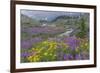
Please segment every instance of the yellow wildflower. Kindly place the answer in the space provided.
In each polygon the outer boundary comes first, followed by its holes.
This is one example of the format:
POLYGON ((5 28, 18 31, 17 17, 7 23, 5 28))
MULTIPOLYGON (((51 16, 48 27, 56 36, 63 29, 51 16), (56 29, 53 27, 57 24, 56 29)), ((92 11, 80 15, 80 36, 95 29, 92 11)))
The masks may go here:
POLYGON ((45 52, 44 55, 46 56, 48 53, 45 52))

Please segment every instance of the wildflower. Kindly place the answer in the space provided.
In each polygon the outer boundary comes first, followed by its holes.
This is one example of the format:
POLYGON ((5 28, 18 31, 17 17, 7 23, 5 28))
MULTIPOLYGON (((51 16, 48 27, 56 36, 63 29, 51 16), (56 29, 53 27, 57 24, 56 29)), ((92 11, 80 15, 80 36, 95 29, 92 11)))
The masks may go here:
POLYGON ((26 58, 31 62, 33 61, 33 58, 32 60, 33 56, 29 56, 29 57, 26 58))
POLYGON ((29 56, 27 59, 31 62, 37 62, 41 59, 40 58, 37 54, 36 56, 29 56))
POLYGON ((21 43, 21 48, 23 49, 27 49, 31 47, 32 45, 32 43, 28 40, 22 40, 21 43))
POLYGON ((65 53, 63 57, 65 61, 67 59, 67 55, 65 53))
POLYGON ((69 47, 73 50, 74 50, 79 46, 79 42, 80 42, 77 38, 73 37, 67 37, 69 38, 65 38, 67 39, 65 40, 69 47))
POLYGON ((81 55, 80 54, 76 54, 75 57, 76 60, 80 60, 81 59, 81 55))
POLYGON ((64 54, 63 59, 65 60, 69 60, 73 59, 73 55, 69 54, 64 54))
POLYGON ((21 52, 21 57, 28 57, 29 55, 29 53, 27 52, 23 52, 22 54, 21 52))
POLYGON ((46 56, 48 53, 45 52, 44 55, 46 56))

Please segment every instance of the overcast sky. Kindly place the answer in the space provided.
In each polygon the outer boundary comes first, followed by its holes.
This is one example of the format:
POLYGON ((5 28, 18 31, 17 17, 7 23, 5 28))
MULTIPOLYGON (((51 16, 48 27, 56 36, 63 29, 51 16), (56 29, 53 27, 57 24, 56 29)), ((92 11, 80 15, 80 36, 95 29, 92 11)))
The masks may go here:
POLYGON ((23 14, 29 17, 34 18, 40 20, 41 19, 45 19, 50 20, 56 18, 57 16, 66 15, 73 15, 77 16, 81 14, 79 13, 73 12, 69 12, 55 11, 46 11, 32 10, 21 10, 21 14, 23 14))

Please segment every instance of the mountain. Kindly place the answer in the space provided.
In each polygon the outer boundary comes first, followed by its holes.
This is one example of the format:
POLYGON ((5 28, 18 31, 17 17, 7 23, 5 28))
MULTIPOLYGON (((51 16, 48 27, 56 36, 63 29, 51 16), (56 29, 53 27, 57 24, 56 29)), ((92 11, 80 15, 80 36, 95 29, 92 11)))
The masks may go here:
POLYGON ((39 25, 40 24, 38 20, 31 18, 25 15, 21 14, 21 24, 24 25, 29 25, 27 26, 34 25, 39 25))
POLYGON ((74 12, 60 11, 48 11, 34 10, 21 10, 21 14, 23 14, 29 17, 40 21, 41 20, 43 20, 52 21, 58 17, 63 16, 69 17, 67 16, 71 17, 80 16, 80 14, 85 14, 83 13, 78 12, 74 12))

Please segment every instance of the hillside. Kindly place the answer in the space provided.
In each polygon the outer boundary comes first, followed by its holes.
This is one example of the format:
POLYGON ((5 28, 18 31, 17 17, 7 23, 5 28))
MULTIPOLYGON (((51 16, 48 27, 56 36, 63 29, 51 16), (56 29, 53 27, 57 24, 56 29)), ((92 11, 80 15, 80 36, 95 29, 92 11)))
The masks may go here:
POLYGON ((38 21, 35 19, 33 19, 25 15, 21 14, 21 24, 24 25, 32 26, 35 25, 33 26, 38 25, 40 24, 39 21, 38 21))

